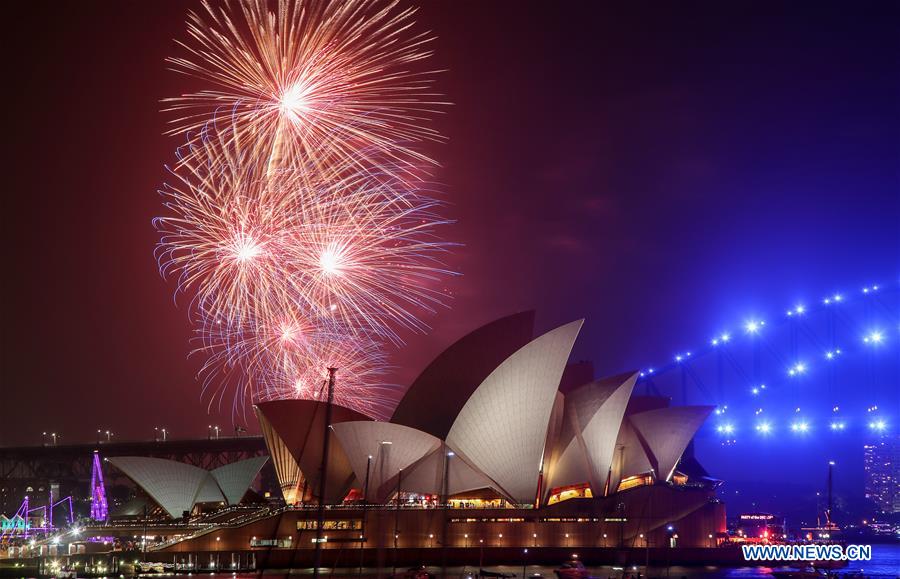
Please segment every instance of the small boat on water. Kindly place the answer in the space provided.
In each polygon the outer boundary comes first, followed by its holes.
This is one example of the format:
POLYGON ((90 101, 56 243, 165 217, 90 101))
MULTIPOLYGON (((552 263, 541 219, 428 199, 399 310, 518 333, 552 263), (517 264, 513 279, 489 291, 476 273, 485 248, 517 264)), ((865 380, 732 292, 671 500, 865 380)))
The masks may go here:
POLYGON ((423 566, 419 567, 413 567, 404 572, 396 573, 390 576, 393 579, 435 579, 435 575, 431 573, 423 566))
POLYGON ((558 568, 554 570, 555 573, 559 579, 586 579, 590 578, 590 574, 581 561, 572 560, 563 564, 558 568))

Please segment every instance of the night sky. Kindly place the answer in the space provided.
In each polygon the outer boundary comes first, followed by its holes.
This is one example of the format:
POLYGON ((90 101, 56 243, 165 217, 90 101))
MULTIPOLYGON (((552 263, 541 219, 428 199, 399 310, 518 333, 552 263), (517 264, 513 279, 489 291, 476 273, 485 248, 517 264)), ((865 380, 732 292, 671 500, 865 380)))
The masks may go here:
MULTIPOLYGON (((442 1, 422 3, 419 22, 437 34, 435 66, 446 69, 439 86, 454 104, 436 123, 449 140, 426 151, 443 163, 436 176, 458 224, 447 230, 448 237, 463 244, 450 261, 463 275, 449 283, 455 296, 450 308, 430 318, 431 334, 409 337, 409 346, 396 354, 395 382, 406 385, 441 348, 482 323, 522 309, 537 308, 539 331, 585 316, 587 322, 572 357, 593 360, 600 375, 667 361, 685 344, 705 343, 713 331, 748 316, 874 282, 896 286, 900 267, 900 5, 892 2, 791 2, 551 3, 442 1)), ((200 359, 186 359, 191 332, 185 304, 174 304, 172 286, 161 279, 152 253, 157 235, 150 220, 162 211, 157 191, 180 140, 162 135, 166 127, 159 100, 185 91, 185 80, 165 69, 164 58, 176 53, 173 39, 182 38, 188 2, 27 2, 8 6, 4 35, 7 162, 5 166, 2 391, 0 445, 40 443, 40 431, 54 430, 69 442, 93 440, 96 428, 111 429, 121 438, 152 438, 154 426, 166 426, 174 437, 205 436, 208 423, 231 427, 230 407, 208 413, 195 378, 200 359)), ((875 386, 872 395, 899 408, 897 380, 875 386)), ((895 319, 890 326, 895 351, 900 340, 895 319)), ((724 458, 717 474, 731 474, 724 458)))

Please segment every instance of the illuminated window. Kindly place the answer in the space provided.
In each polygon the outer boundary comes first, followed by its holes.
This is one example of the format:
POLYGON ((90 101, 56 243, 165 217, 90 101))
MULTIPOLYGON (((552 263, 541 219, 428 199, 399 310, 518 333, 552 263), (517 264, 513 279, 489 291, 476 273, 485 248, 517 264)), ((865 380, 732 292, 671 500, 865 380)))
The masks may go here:
POLYGON ((556 488, 551 490, 551 494, 548 500, 548 504, 553 504, 567 500, 577 498, 592 498, 593 496, 592 491, 587 483, 582 484, 556 488))
POLYGON ((618 488, 618 493, 635 487, 653 485, 653 478, 651 473, 644 473, 644 474, 632 476, 622 479, 618 488))
MULTIPOLYGON (((357 519, 347 519, 343 520, 329 520, 323 521, 323 530, 357 530, 362 528, 362 521, 357 519)), ((301 520, 297 522, 297 530, 315 530, 317 527, 317 521, 313 519, 308 520, 301 520)))

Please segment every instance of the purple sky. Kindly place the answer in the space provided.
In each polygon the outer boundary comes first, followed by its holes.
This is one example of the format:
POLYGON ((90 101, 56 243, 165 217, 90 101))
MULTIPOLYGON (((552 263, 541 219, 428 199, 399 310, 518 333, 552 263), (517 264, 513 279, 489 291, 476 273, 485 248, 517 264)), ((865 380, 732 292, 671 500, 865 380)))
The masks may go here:
MULTIPOLYGON (((458 224, 447 232, 463 245, 451 262, 464 275, 453 281, 453 308, 433 316, 428 336, 410 336, 408 347, 396 354, 396 382, 406 385, 436 353, 467 331, 506 313, 537 307, 539 330, 582 317, 588 318, 574 357, 593 359, 600 373, 617 373, 669 355, 687 337, 704 339, 709 329, 750 309, 881 276, 895 279, 900 256, 898 6, 888 2, 843 3, 540 3, 424 2, 419 21, 438 35, 436 65, 448 68, 440 86, 454 104, 439 124, 449 142, 428 149, 443 165, 437 174, 458 224)), ((3 238, 8 262, 3 287, 2 444, 38 443, 42 430, 56 430, 68 441, 90 441, 96 428, 111 429, 123 438, 150 438, 154 426, 167 426, 175 437, 205 436, 207 423, 230 425, 229 408, 208 416, 194 376, 200 361, 186 359, 191 330, 184 307, 173 304, 173 288, 159 277, 152 253, 157 237, 150 220, 160 213, 159 185, 180 141, 165 136, 159 100, 181 91, 183 80, 164 69, 192 2, 28 2, 6 8, 7 124, 3 238)))

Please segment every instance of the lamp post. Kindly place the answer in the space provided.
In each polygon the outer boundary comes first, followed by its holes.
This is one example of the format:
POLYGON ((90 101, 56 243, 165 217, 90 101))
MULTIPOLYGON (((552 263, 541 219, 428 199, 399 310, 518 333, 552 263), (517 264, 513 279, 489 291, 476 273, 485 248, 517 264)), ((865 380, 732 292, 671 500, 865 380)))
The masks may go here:
MULTIPOLYGON (((334 389, 336 368, 330 367, 328 371, 327 397, 324 428, 322 460, 320 466, 318 507, 317 512, 316 539, 314 557, 313 578, 318 579, 321 561, 322 535, 324 525, 326 485, 328 461, 328 456, 330 445, 330 429, 333 411, 334 389)), ((218 429, 216 425, 216 437, 218 440, 218 429)))
POLYGON ((363 493, 363 507, 360 542, 360 559, 359 574, 362 576, 365 539, 366 521, 367 515, 368 495, 370 476, 371 463, 373 458, 372 455, 368 455, 367 459, 366 474, 363 493))
POLYGON ((527 570, 527 560, 528 548, 523 549, 523 569, 522 578, 524 579, 526 578, 527 570))
POLYGON ((454 452, 446 450, 445 446, 444 459, 444 469, 442 485, 442 519, 441 542, 441 555, 442 575, 447 576, 447 558, 446 549, 448 537, 448 524, 449 494, 449 471, 451 458, 455 456, 454 452))

